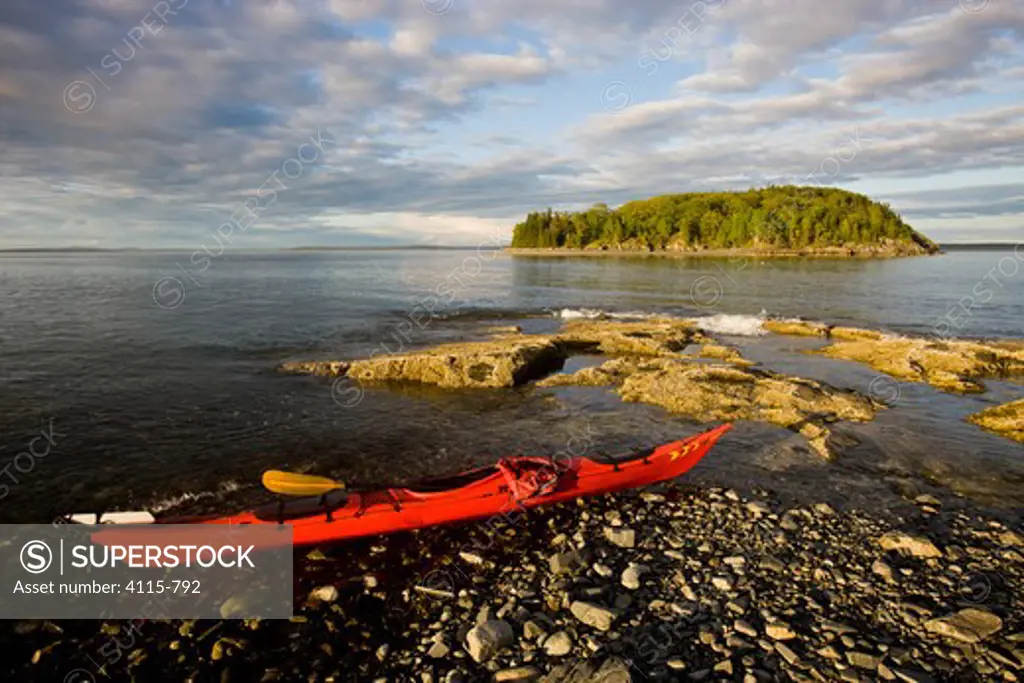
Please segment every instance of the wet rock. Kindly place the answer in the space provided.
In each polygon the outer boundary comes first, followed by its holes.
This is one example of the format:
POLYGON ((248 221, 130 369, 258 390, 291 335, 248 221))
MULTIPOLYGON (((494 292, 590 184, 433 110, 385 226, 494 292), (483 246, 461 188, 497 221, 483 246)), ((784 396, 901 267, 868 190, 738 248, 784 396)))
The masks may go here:
POLYGON ((837 454, 831 444, 831 431, 824 426, 827 422, 843 419, 863 422, 872 420, 879 406, 867 398, 850 391, 840 390, 816 381, 789 377, 752 369, 710 364, 696 364, 664 359, 650 360, 625 377, 618 391, 623 400, 657 405, 704 422, 723 420, 759 420, 788 428, 805 436, 813 450, 823 457, 832 458, 837 454))
POLYGON ((545 375, 562 364, 566 357, 566 350, 550 337, 536 336, 516 336, 492 341, 446 344, 425 350, 353 361, 347 364, 336 361, 321 363, 288 363, 281 367, 284 371, 314 374, 342 374, 363 383, 398 382, 415 382, 434 385, 445 388, 495 388, 516 386, 545 375))
POLYGON ((990 408, 969 416, 969 421, 982 427, 987 430, 1018 442, 1024 443, 1024 398, 1006 404, 990 408))
POLYGON ((924 626, 927 631, 950 639, 968 643, 976 643, 999 631, 1002 627, 1002 621, 1000 617, 986 610, 975 608, 968 608, 951 615, 927 621, 924 626))
POLYGON ((675 355, 692 343, 704 339, 698 329, 689 321, 670 318, 659 318, 636 322, 632 321, 603 321, 581 320, 568 322, 554 338, 562 345, 574 350, 596 352, 611 355, 656 356, 675 355))
POLYGON ((476 626, 469 631, 466 636, 466 648, 473 660, 479 663, 491 660, 502 650, 512 645, 515 639, 512 627, 506 622, 502 620, 490 620, 476 626))
POLYGON ((522 333, 522 328, 517 325, 508 325, 506 326, 492 326, 487 329, 488 333, 495 336, 514 335, 522 333))
POLYGON ((830 327, 828 332, 828 336, 833 339, 842 340, 879 340, 885 336, 879 331, 840 326, 830 327))
POLYGON ((837 342, 817 352, 829 357, 860 362, 902 381, 925 382, 941 390, 957 393, 981 392, 985 389, 978 380, 984 378, 1000 378, 1024 375, 1024 350, 979 342, 898 337, 883 337, 879 339, 866 339, 837 342))
POLYGON ((347 374, 351 364, 346 361, 305 361, 303 362, 288 362, 281 365, 280 371, 298 374, 306 374, 328 376, 337 376, 347 374))
POLYGON ((703 358, 710 358, 724 361, 734 365, 745 366, 751 366, 756 364, 753 361, 743 358, 739 350, 733 347, 715 344, 703 344, 698 355, 703 358))
POLYGON ((762 326, 765 329, 776 334, 796 336, 825 337, 828 333, 828 326, 820 322, 793 320, 780 320, 770 319, 763 321, 762 326))
POLYGON ((879 545, 886 551, 897 551, 918 558, 936 558, 942 556, 942 552, 928 539, 924 537, 903 532, 893 531, 885 534, 878 539, 879 545))
POLYGON ((571 613, 580 621, 601 631, 608 631, 619 615, 618 611, 604 607, 594 603, 582 601, 576 601, 571 604, 570 609, 571 613))

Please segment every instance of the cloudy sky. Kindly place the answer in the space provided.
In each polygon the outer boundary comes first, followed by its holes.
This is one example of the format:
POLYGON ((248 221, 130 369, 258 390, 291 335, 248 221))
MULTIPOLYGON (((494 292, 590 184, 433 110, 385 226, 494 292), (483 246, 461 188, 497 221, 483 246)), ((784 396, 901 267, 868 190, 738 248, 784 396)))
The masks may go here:
POLYGON ((528 209, 620 202, 659 193, 746 187, 774 182, 833 184, 889 202, 917 227, 939 241, 1024 240, 1024 2, 1015 0, 737 0, 328 0, 3 0, 0 20, 0 246, 194 247, 235 217, 233 244, 240 248, 332 244, 475 244, 510 226, 528 209))

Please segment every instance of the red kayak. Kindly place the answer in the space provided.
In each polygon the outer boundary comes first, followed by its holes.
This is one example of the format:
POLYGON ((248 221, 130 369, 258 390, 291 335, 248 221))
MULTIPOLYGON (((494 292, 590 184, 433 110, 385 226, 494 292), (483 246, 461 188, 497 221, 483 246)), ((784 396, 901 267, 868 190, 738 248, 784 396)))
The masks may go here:
MULTIPOLYGON (((718 440, 733 425, 726 424, 684 440, 672 442, 613 462, 600 462, 583 456, 561 461, 537 457, 512 457, 501 459, 494 465, 468 471, 451 477, 429 480, 402 488, 390 488, 367 492, 330 491, 322 495, 277 502, 238 515, 209 519, 163 519, 157 524, 292 525, 292 544, 299 546, 325 544, 349 539, 487 518, 574 499, 640 487, 672 479, 685 473, 704 457, 718 440)), ((105 543, 125 542, 144 530, 139 525, 129 524, 118 529, 100 532, 94 540, 105 543)), ((175 539, 161 533, 161 542, 172 543, 175 539)))
POLYGON ((500 460, 494 465, 473 470, 451 477, 426 481, 412 486, 368 492, 335 491, 324 495, 268 505, 243 514, 203 521, 216 524, 290 524, 293 528, 293 541, 296 546, 311 545, 485 518, 574 499, 644 486, 678 477, 690 470, 732 425, 726 424, 683 441, 672 442, 613 464, 580 457, 564 462, 535 457, 511 457, 500 460))

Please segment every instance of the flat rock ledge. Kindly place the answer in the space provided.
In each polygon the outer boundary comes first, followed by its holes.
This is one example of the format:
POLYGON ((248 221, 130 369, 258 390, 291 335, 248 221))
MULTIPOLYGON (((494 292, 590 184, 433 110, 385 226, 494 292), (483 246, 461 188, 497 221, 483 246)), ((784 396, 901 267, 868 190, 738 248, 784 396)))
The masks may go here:
POLYGON ((827 338, 835 342, 815 352, 831 358, 860 362, 902 381, 925 383, 943 391, 962 394, 984 392, 986 387, 978 380, 987 378, 1000 379, 1024 376, 1024 346, 1015 342, 989 342, 931 339, 886 335, 877 331, 846 327, 834 327, 820 322, 793 320, 766 320, 761 324, 767 331, 785 335, 827 338))
POLYGON ((365 383, 400 382, 417 382, 450 389, 471 388, 499 388, 516 386, 545 375, 561 366, 567 356, 567 349, 552 337, 519 335, 498 340, 448 344, 406 354, 386 355, 348 362, 338 361, 286 363, 280 368, 286 372, 331 376, 344 375, 365 383))
POLYGON ((755 420, 767 422, 798 432, 807 438, 812 449, 826 459, 833 459, 838 453, 831 442, 832 433, 825 425, 841 420, 864 422, 872 420, 882 405, 854 392, 838 389, 817 381, 784 376, 756 369, 716 364, 697 363, 683 359, 650 358, 646 359, 617 358, 596 367, 586 368, 572 374, 552 376, 538 382, 538 386, 589 386, 618 385, 617 391, 624 401, 647 403, 706 422, 728 420, 755 420))
POLYGON ((1018 442, 1024 443, 1024 399, 993 407, 967 417, 969 421, 982 427, 987 430, 1018 442))
POLYGON ((285 372, 329 376, 346 376, 364 383, 415 382, 451 389, 472 388, 506 388, 520 385, 558 370, 571 353, 598 353, 608 355, 665 356, 676 355, 691 344, 708 341, 693 324, 683 320, 666 318, 640 322, 618 321, 571 321, 556 335, 528 335, 500 332, 491 340, 450 344, 399 354, 375 356, 368 359, 348 361, 309 361, 284 363, 280 369, 285 372))
POLYGON ((569 321, 555 337, 562 344, 575 351, 599 353, 609 355, 674 356, 691 344, 708 341, 691 321, 672 318, 656 318, 642 321, 617 321, 587 320, 569 321))

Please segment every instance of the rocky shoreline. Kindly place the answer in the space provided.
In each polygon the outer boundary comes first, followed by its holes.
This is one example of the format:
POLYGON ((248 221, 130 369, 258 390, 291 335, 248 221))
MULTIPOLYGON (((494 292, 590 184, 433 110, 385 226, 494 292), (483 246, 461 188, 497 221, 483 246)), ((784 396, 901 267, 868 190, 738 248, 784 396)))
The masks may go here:
MULTIPOLYGON (((413 382, 448 389, 503 389, 534 383, 539 387, 572 386, 613 386, 623 401, 648 403, 704 423, 725 420, 754 420, 777 425, 805 436, 812 450, 830 461, 840 455, 827 425, 840 421, 869 422, 887 406, 884 401, 809 379, 768 372, 701 329, 696 319, 660 317, 636 321, 610 320, 572 320, 552 334, 523 334, 516 330, 501 329, 486 340, 457 343, 367 359, 288 362, 280 367, 284 372, 338 377, 371 387, 413 382), (569 374, 557 374, 571 356, 608 357, 605 363, 569 374)), ((811 321, 766 319, 761 324, 767 333, 827 339, 828 345, 807 352, 834 359, 861 363, 900 382, 925 383, 950 394, 974 394, 986 392, 983 380, 1024 378, 1024 348, 1019 343, 948 340, 890 335, 874 330, 833 326, 811 321)), ((1009 439, 1022 440, 1019 426, 1024 402, 1018 401, 971 416, 970 421, 1009 439)))
MULTIPOLYGON (((296 681, 617 683, 639 681, 1007 681, 1024 678, 1024 540, 1018 512, 990 511, 939 486, 920 488, 915 477, 880 477, 878 483, 891 499, 876 511, 827 504, 816 489, 796 502, 766 484, 738 490, 675 483, 525 512, 514 508, 485 522, 368 539, 296 554, 295 617, 283 621, 8 622, 0 631, 0 679, 33 681, 296 681)), ((662 317, 635 321, 578 319, 546 334, 523 334, 517 327, 491 328, 488 338, 363 359, 303 361, 285 364, 280 370, 380 388, 408 383, 433 385, 444 391, 500 391, 515 387, 606 386, 622 400, 648 403, 700 422, 754 420, 785 427, 801 435, 816 454, 832 460, 845 448, 834 424, 870 421, 895 405, 819 381, 768 371, 691 320, 662 317), (562 373, 568 359, 582 354, 594 364, 562 373)), ((1024 350, 1019 343, 917 339, 805 321, 764 320, 766 333, 821 339, 803 352, 864 364, 898 381, 926 384, 955 397, 987 390, 983 382, 1024 376, 1024 350)), ((1022 399, 967 416, 966 420, 1020 442, 1022 399)), ((844 461, 822 467, 859 467, 844 461)))
POLYGON ((846 247, 826 247, 797 249, 743 248, 729 248, 723 249, 678 247, 662 249, 653 249, 645 245, 622 244, 613 246, 580 248, 553 247, 549 248, 527 247, 506 247, 502 252, 514 256, 555 257, 566 256, 629 257, 698 258, 740 259, 745 258, 810 258, 833 259, 860 259, 897 258, 941 254, 941 250, 931 250, 908 244, 902 243, 890 246, 868 245, 853 245, 846 247))
POLYGON ((651 681, 1017 681, 1024 664, 1024 537, 1001 521, 969 509, 963 500, 906 491, 905 515, 888 521, 822 504, 785 508, 766 490, 746 498, 731 490, 669 486, 590 499, 523 514, 517 510, 484 523, 362 541, 297 556, 298 593, 294 618, 289 621, 157 621, 129 624, 118 622, 17 622, 2 631, 5 680, 61 680, 73 670, 85 671, 74 683, 91 680, 276 681, 540 681, 562 683, 651 681), (100 656, 116 638, 116 661, 100 656))

